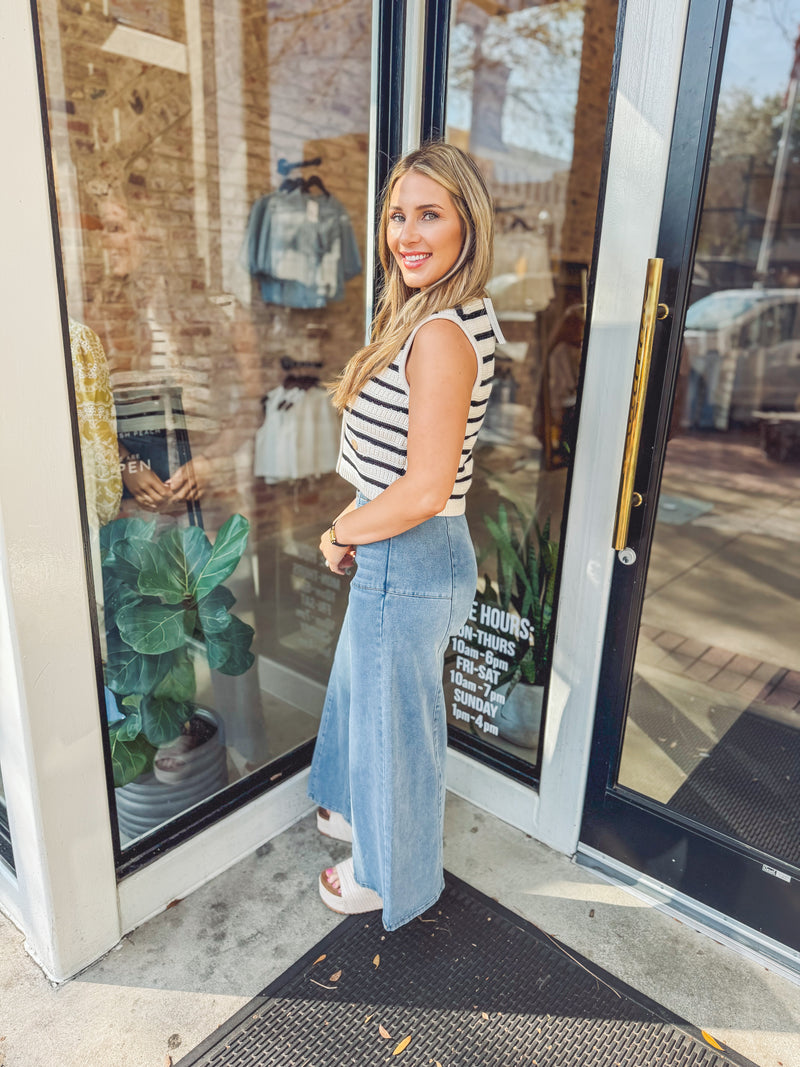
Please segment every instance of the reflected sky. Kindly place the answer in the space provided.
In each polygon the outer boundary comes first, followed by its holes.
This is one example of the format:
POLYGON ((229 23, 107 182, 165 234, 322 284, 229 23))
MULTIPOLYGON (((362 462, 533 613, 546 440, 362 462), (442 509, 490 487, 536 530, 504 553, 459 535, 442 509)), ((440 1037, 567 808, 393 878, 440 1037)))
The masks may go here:
MULTIPOLYGON (((570 0, 542 7, 534 7, 502 17, 488 18, 481 40, 481 53, 487 60, 504 62, 511 70, 503 116, 503 139, 507 145, 533 150, 558 159, 570 160, 573 149, 573 129, 580 67, 583 21, 583 11, 570 0)), ((793 61, 794 42, 800 26, 800 0, 735 0, 727 45, 722 91, 746 90, 758 100, 774 94, 785 94, 793 61)), ((465 130, 472 126, 472 69, 476 53, 474 29, 468 23, 456 22, 451 38, 451 74, 448 97, 448 125, 465 130)))
POLYGON ((723 79, 723 90, 742 89, 750 91, 757 100, 777 93, 783 95, 787 88, 793 60, 794 42, 800 26, 800 0, 735 0, 731 19, 723 79))

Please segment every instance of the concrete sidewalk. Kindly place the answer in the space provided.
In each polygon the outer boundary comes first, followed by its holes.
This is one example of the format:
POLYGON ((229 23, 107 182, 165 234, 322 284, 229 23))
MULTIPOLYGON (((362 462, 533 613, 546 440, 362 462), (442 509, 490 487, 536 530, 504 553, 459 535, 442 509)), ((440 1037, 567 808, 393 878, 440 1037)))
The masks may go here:
MULTIPOLYGON (((319 870, 346 855, 349 847, 319 836, 310 816, 219 877, 125 938, 117 948, 73 981, 53 989, 24 951, 20 932, 0 917, 0 1066, 5 1067, 167 1067, 178 1060, 327 933, 340 920, 320 903, 315 885, 319 870)), ((462 800, 448 797, 445 858, 449 870, 763 1067, 800 1066, 800 987, 611 885, 462 800)))

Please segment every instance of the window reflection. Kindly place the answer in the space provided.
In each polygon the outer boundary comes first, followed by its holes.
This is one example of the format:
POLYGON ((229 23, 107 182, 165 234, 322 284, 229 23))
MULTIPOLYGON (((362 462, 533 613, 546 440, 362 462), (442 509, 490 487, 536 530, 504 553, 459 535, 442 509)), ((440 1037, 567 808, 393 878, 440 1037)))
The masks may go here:
POLYGON ((495 8, 470 0, 457 4, 451 43, 447 105, 447 138, 476 156, 496 202, 495 272, 488 288, 508 343, 496 352, 496 383, 475 459, 477 472, 467 507, 481 573, 471 620, 454 642, 447 667, 449 721, 483 744, 531 764, 537 761, 543 690, 549 676, 557 565, 567 472, 574 453, 577 396, 618 5, 610 0, 560 0, 545 4, 521 1, 495 8))
POLYGON ((674 811, 795 865, 800 861, 797 832, 800 797, 797 776, 800 754, 800 635, 797 579, 800 538, 800 276, 798 192, 800 174, 797 102, 800 6, 796 0, 733 3, 688 309, 619 776, 619 783, 669 806, 674 811))
POLYGON ((321 385, 335 375, 364 338, 364 257, 366 236, 372 4, 363 0, 257 4, 249 0, 188 0, 141 6, 125 0, 76 7, 60 0, 39 3, 73 356, 73 375, 105 671, 107 713, 123 845, 314 737, 346 590, 318 564, 318 529, 347 502, 334 472, 339 429, 321 385))

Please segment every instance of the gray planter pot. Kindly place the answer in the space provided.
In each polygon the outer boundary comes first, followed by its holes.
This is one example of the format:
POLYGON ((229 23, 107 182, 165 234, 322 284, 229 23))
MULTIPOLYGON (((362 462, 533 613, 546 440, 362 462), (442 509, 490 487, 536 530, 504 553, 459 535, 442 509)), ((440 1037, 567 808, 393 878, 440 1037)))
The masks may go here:
MULTIPOLYGON (((216 733, 211 739, 180 757, 186 760, 186 766, 181 772, 165 776, 170 781, 161 781, 151 772, 141 775, 134 781, 115 790, 119 828, 121 833, 130 837, 138 837, 188 809, 228 785, 227 757, 223 722, 217 714, 207 709, 199 708, 194 713, 217 725, 216 733)), ((169 749, 160 749, 162 754, 169 749)))
POLYGON ((517 682, 493 721, 498 727, 500 737, 520 747, 534 749, 538 746, 541 721, 544 686, 532 685, 517 682))

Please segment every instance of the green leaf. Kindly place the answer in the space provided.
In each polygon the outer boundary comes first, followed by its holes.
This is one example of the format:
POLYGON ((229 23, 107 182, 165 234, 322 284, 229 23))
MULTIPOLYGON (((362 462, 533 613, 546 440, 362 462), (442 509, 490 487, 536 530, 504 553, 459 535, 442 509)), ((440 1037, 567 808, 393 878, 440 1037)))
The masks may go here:
POLYGON ((127 605, 141 602, 142 598, 137 592, 115 575, 105 571, 103 584, 104 590, 103 607, 106 631, 112 630, 116 625, 116 614, 127 605))
POLYGON ((236 616, 230 616, 230 626, 220 634, 206 634, 206 644, 209 666, 227 675, 239 675, 250 669, 255 659, 249 649, 254 633, 254 629, 236 616))
MULTIPOLYGON (((176 566, 172 553, 167 549, 166 536, 157 544, 147 545, 147 551, 141 552, 142 564, 137 583, 138 591, 144 595, 157 597, 168 604, 180 604, 189 596, 189 582, 182 559, 180 565, 176 566)), ((175 528, 167 532, 172 536, 175 528)))
POLYGON ((522 671, 522 680, 529 684, 533 684, 536 682, 537 672, 535 663, 531 662, 522 662, 520 666, 522 671))
POLYGON ((236 514, 228 519, 217 535, 210 558, 203 568, 192 590, 193 595, 198 601, 202 599, 228 577, 233 573, 243 554, 246 546, 249 532, 249 522, 242 515, 236 514))
POLYGON ((135 739, 139 735, 142 730, 142 718, 138 707, 126 715, 124 721, 120 722, 116 729, 117 737, 121 740, 127 741, 135 739))
POLYGON ((137 538, 125 538, 115 542, 104 563, 104 569, 116 578, 137 590, 139 574, 148 564, 153 546, 149 541, 137 538))
POLYGON ((117 623, 122 639, 137 652, 148 654, 156 654, 168 652, 184 645, 186 638, 184 611, 182 607, 155 603, 143 603, 124 607, 117 615, 117 623))
POLYGON ((143 731, 148 741, 155 746, 168 744, 175 740, 181 732, 183 724, 188 720, 192 713, 192 704, 176 701, 168 697, 145 696, 141 705, 141 710, 143 731))
POLYGON ((160 655, 144 655, 137 652, 122 640, 117 633, 108 635, 108 653, 105 671, 106 683, 113 692, 122 695, 131 693, 142 694, 152 691, 171 667, 173 657, 171 653, 160 655))
POLYGON ((156 529, 156 520, 144 520, 140 518, 123 518, 114 520, 100 527, 99 538, 101 552, 103 556, 112 549, 118 541, 125 539, 151 540, 156 529))
POLYGON ((168 567, 175 572, 177 582, 184 591, 183 597, 195 595, 194 588, 200 575, 212 556, 212 547, 204 530, 197 526, 173 526, 160 538, 159 547, 168 567))
POLYGON ((491 604, 499 604, 498 596, 494 587, 488 574, 484 574, 484 589, 481 598, 484 602, 491 604))
POLYGON ((119 728, 112 727, 109 734, 114 783, 115 787, 120 787, 132 781, 145 771, 151 769, 153 760, 156 750, 141 733, 134 739, 127 740, 119 736, 119 728))
POLYGON ((173 654, 173 660, 170 669, 153 689, 153 696, 157 698, 167 698, 184 703, 192 700, 194 696, 196 687, 195 671, 191 658, 186 650, 179 650, 173 654))
POLYGON ((226 586, 220 586, 213 590, 198 603, 198 624, 202 633, 220 633, 230 626, 231 617, 228 610, 236 603, 236 598, 226 586))
POLYGON ((497 550, 506 564, 512 568, 523 581, 527 581, 527 575, 524 567, 519 557, 519 542, 512 539, 507 530, 504 530, 490 518, 486 515, 485 522, 495 542, 497 550))

